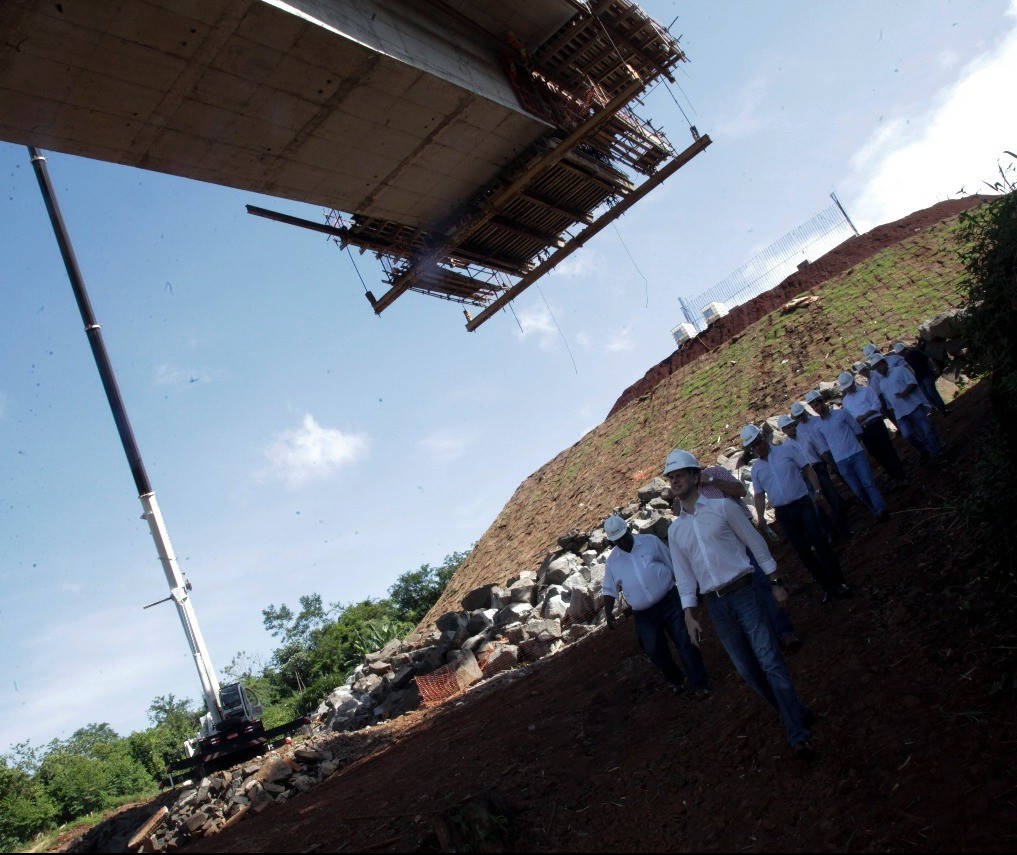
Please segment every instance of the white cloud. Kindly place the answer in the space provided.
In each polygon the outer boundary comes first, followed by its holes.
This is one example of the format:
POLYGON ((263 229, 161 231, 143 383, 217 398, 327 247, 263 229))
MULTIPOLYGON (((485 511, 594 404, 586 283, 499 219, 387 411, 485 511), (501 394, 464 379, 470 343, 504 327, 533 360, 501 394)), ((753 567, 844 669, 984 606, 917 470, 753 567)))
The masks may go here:
POLYGON ((625 327, 615 334, 615 336, 609 340, 605 346, 606 352, 621 352, 631 350, 635 346, 632 337, 632 332, 630 327, 625 327))
POLYGON ((605 258, 592 249, 584 248, 577 251, 554 268, 554 274, 567 277, 576 277, 589 275, 604 263, 605 258))
POLYGON ((434 432, 415 443, 426 455, 430 462, 441 464, 454 461, 462 457, 471 440, 464 431, 444 429, 434 432))
POLYGON ((152 633, 150 624, 141 619, 125 620, 126 609, 112 608, 62 619, 59 623, 40 628, 40 634, 21 639, 20 665, 0 693, 0 748, 27 739, 39 745, 56 736, 63 738, 90 721, 107 721, 122 735, 138 720, 139 706, 155 695, 140 694, 150 690, 155 664, 166 662, 166 640, 152 633))
POLYGON ((169 364, 157 366, 155 380, 158 385, 183 385, 193 383, 209 383, 215 380, 221 379, 226 376, 226 372, 220 369, 194 368, 185 368, 169 364))
POLYGON ((768 120, 762 108, 765 95, 770 83, 768 76, 764 71, 757 71, 755 75, 744 85, 740 92, 736 103, 728 110, 719 114, 714 124, 716 137, 731 140, 754 133, 761 129, 768 120))
POLYGON ((336 429, 321 427, 311 414, 305 414, 300 428, 287 430, 278 434, 264 452, 269 465, 258 474, 263 481, 279 481, 292 488, 330 477, 340 468, 361 459, 367 452, 369 441, 365 434, 348 434, 336 429))
POLYGON ((547 307, 542 304, 534 304, 526 308, 517 309, 517 317, 522 330, 516 332, 516 336, 521 339, 525 339, 531 336, 535 336, 542 350, 551 350, 559 336, 557 329, 547 307))
MULTIPOLYGON (((997 178, 996 165, 1005 150, 1017 148, 1017 112, 1007 106, 1017 73, 1017 24, 1012 25, 999 44, 961 70, 956 82, 940 92, 932 109, 924 117, 892 117, 857 154, 851 165, 863 184, 851 213, 863 231, 960 193, 985 192, 985 181, 997 178)), ((1017 0, 1007 13, 1017 23, 1017 0)))

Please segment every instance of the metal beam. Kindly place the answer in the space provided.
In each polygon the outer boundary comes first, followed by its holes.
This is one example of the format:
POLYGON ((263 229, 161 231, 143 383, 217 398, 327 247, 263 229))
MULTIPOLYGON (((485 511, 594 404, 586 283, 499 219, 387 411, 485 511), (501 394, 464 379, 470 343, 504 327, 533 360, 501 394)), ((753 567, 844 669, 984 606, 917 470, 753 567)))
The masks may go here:
POLYGON ((604 228, 623 214, 633 205, 711 144, 710 135, 703 135, 665 167, 658 172, 612 208, 593 224, 566 243, 564 247, 550 256, 487 307, 478 315, 467 322, 466 329, 472 332, 536 281, 604 228))
POLYGON ((373 304, 375 312, 379 314, 404 292, 410 289, 425 270, 432 268, 451 253, 459 243, 463 243, 520 191, 533 182, 536 177, 561 160, 584 139, 608 121, 643 89, 645 84, 633 70, 634 80, 602 109, 591 116, 545 156, 539 158, 527 168, 516 178, 487 201, 482 212, 459 227, 440 245, 411 267, 397 285, 393 286, 373 304))

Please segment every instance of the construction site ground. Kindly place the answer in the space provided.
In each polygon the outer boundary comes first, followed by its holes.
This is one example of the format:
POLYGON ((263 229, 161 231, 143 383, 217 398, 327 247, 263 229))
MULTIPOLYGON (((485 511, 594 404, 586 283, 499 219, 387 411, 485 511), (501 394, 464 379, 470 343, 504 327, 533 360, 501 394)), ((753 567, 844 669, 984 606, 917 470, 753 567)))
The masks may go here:
MULTIPOLYGON (((973 465, 983 453, 990 420, 988 382, 963 389, 949 416, 933 416, 948 448, 948 463, 929 466, 897 440, 913 479, 907 487, 887 496, 892 518, 880 525, 855 502, 850 513, 855 536, 838 548, 854 597, 823 606, 817 588, 784 543, 774 546, 778 564, 791 580, 790 610, 805 645, 788 660, 800 693, 820 718, 814 732, 818 757, 807 763, 792 756, 777 717, 734 673, 704 612, 703 650, 715 691, 703 702, 675 694, 639 651, 630 620, 597 632, 553 656, 478 685, 457 698, 356 733, 335 735, 332 748, 344 765, 334 776, 308 792, 188 847, 193 852, 470 851, 1012 851, 1017 841, 1017 734, 1013 687, 1015 633, 1012 615, 993 598, 980 574, 993 550, 959 514, 973 465)), ((731 441, 744 421, 772 415, 856 358, 862 342, 914 336, 916 321, 957 303, 956 209, 926 211, 891 226, 897 239, 855 256, 828 277, 805 285, 821 299, 785 316, 779 305, 803 289, 786 289, 779 303, 769 294, 690 363, 671 365, 590 434, 524 481, 453 582, 461 590, 500 579, 495 554, 516 556, 521 569, 538 562, 561 532, 598 523, 606 509, 633 499, 636 487, 656 474, 668 448, 685 444, 706 461, 731 441)), ((452 590, 432 615, 455 608, 460 593, 452 590)))
MULTIPOLYGON (((189 848, 199 851, 635 851, 1011 851, 1017 836, 1017 735, 1013 702, 991 702, 990 689, 1003 677, 1000 647, 1013 647, 1013 622, 980 596, 966 540, 948 503, 959 494, 987 417, 987 390, 979 385, 956 401, 953 415, 939 421, 952 458, 946 467, 912 465, 913 483, 891 497, 892 519, 879 526, 857 505, 851 513, 856 536, 840 550, 848 578, 857 590, 854 598, 822 606, 814 586, 782 545, 775 554, 794 579, 791 608, 805 646, 789 660, 801 694, 822 718, 814 731, 818 757, 809 764, 791 756, 776 717, 735 675, 711 629, 706 630, 703 650, 715 684, 712 697, 700 702, 673 693, 639 652, 629 620, 613 632, 605 629, 535 666, 434 709, 419 711, 374 730, 367 754, 304 796, 189 848)), ((365 743, 366 733, 337 739, 365 743)))

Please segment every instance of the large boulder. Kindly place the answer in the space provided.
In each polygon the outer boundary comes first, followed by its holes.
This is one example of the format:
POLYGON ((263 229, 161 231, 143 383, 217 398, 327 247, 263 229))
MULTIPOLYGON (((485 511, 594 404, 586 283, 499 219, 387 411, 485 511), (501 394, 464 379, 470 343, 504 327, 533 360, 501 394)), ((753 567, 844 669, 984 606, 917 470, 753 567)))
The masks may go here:
POLYGON ((474 589, 466 594, 461 601, 462 609, 466 612, 472 612, 476 610, 489 608, 491 605, 491 597, 493 589, 497 587, 495 583, 491 583, 474 589))
POLYGON ((603 606, 603 596, 599 593, 595 595, 585 589, 573 589, 567 611, 568 620, 571 624, 582 623, 589 623, 594 620, 597 613, 603 606))
POLYGON ((510 644, 495 644, 487 653, 486 660, 483 667, 484 674, 487 676, 516 666, 519 655, 518 647, 510 644))
POLYGON ((527 619, 533 610, 532 606, 526 603, 515 602, 510 604, 497 612, 493 623, 497 627, 505 626, 511 623, 522 621, 527 619))
POLYGON ((544 619, 556 619, 560 621, 568 611, 570 594, 568 590, 560 586, 555 585, 549 587, 546 592, 540 612, 544 619))
POLYGON ((511 601, 515 603, 525 603, 532 606, 536 604, 539 590, 539 586, 536 580, 523 577, 516 581, 510 588, 511 601))
POLYGON ((958 337, 962 332, 964 309, 954 308, 940 314, 931 319, 922 322, 919 326, 919 336, 926 341, 932 341, 938 339, 948 339, 958 337))
POLYGON ((665 491, 669 489, 669 483, 662 477, 656 476, 648 483, 639 488, 637 492, 638 498, 641 504, 647 504, 652 500, 660 497, 665 491))
POLYGON ((581 567, 582 563, 578 556, 571 553, 566 553, 548 562, 540 579, 541 583, 545 585, 560 584, 581 567))
POLYGON ((587 533, 574 529, 557 538, 557 542, 560 548, 565 551, 577 554, 586 548, 589 541, 589 537, 587 533))

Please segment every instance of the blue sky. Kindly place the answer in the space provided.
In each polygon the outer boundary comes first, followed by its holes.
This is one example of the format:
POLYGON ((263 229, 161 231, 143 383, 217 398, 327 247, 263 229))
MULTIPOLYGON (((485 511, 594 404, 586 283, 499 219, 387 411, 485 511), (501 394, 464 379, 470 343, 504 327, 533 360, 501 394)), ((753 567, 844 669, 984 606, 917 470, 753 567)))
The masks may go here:
MULTIPOLYGON (((458 306, 409 293, 379 318, 373 315, 348 257, 321 236, 248 216, 246 202, 317 219, 313 207, 51 152, 51 173, 135 431, 219 671, 238 651, 267 656, 274 644, 262 627, 261 609, 317 591, 328 603, 382 596, 398 575, 477 541, 523 478, 600 422, 621 391, 674 349, 668 332, 679 321, 678 296, 695 296, 827 204, 834 189, 861 230, 981 185, 1005 150, 1017 148, 1017 114, 1009 107, 1017 74, 1017 3, 1000 1, 924 2, 646 2, 647 11, 679 33, 692 62, 680 72, 681 105, 714 145, 514 304, 516 314, 503 313, 470 334, 458 306)), ((167 592, 25 149, 0 142, 0 280, 5 322, 0 344, 0 585, 0 751, 24 738, 43 743, 95 720, 124 733, 147 726, 146 707, 157 694, 198 698, 199 686, 172 606, 141 609, 167 592)), ((682 147, 689 140, 684 120, 665 90, 657 88, 644 111, 682 147)), ((379 266, 367 255, 356 260, 369 288, 381 294, 379 266)))

